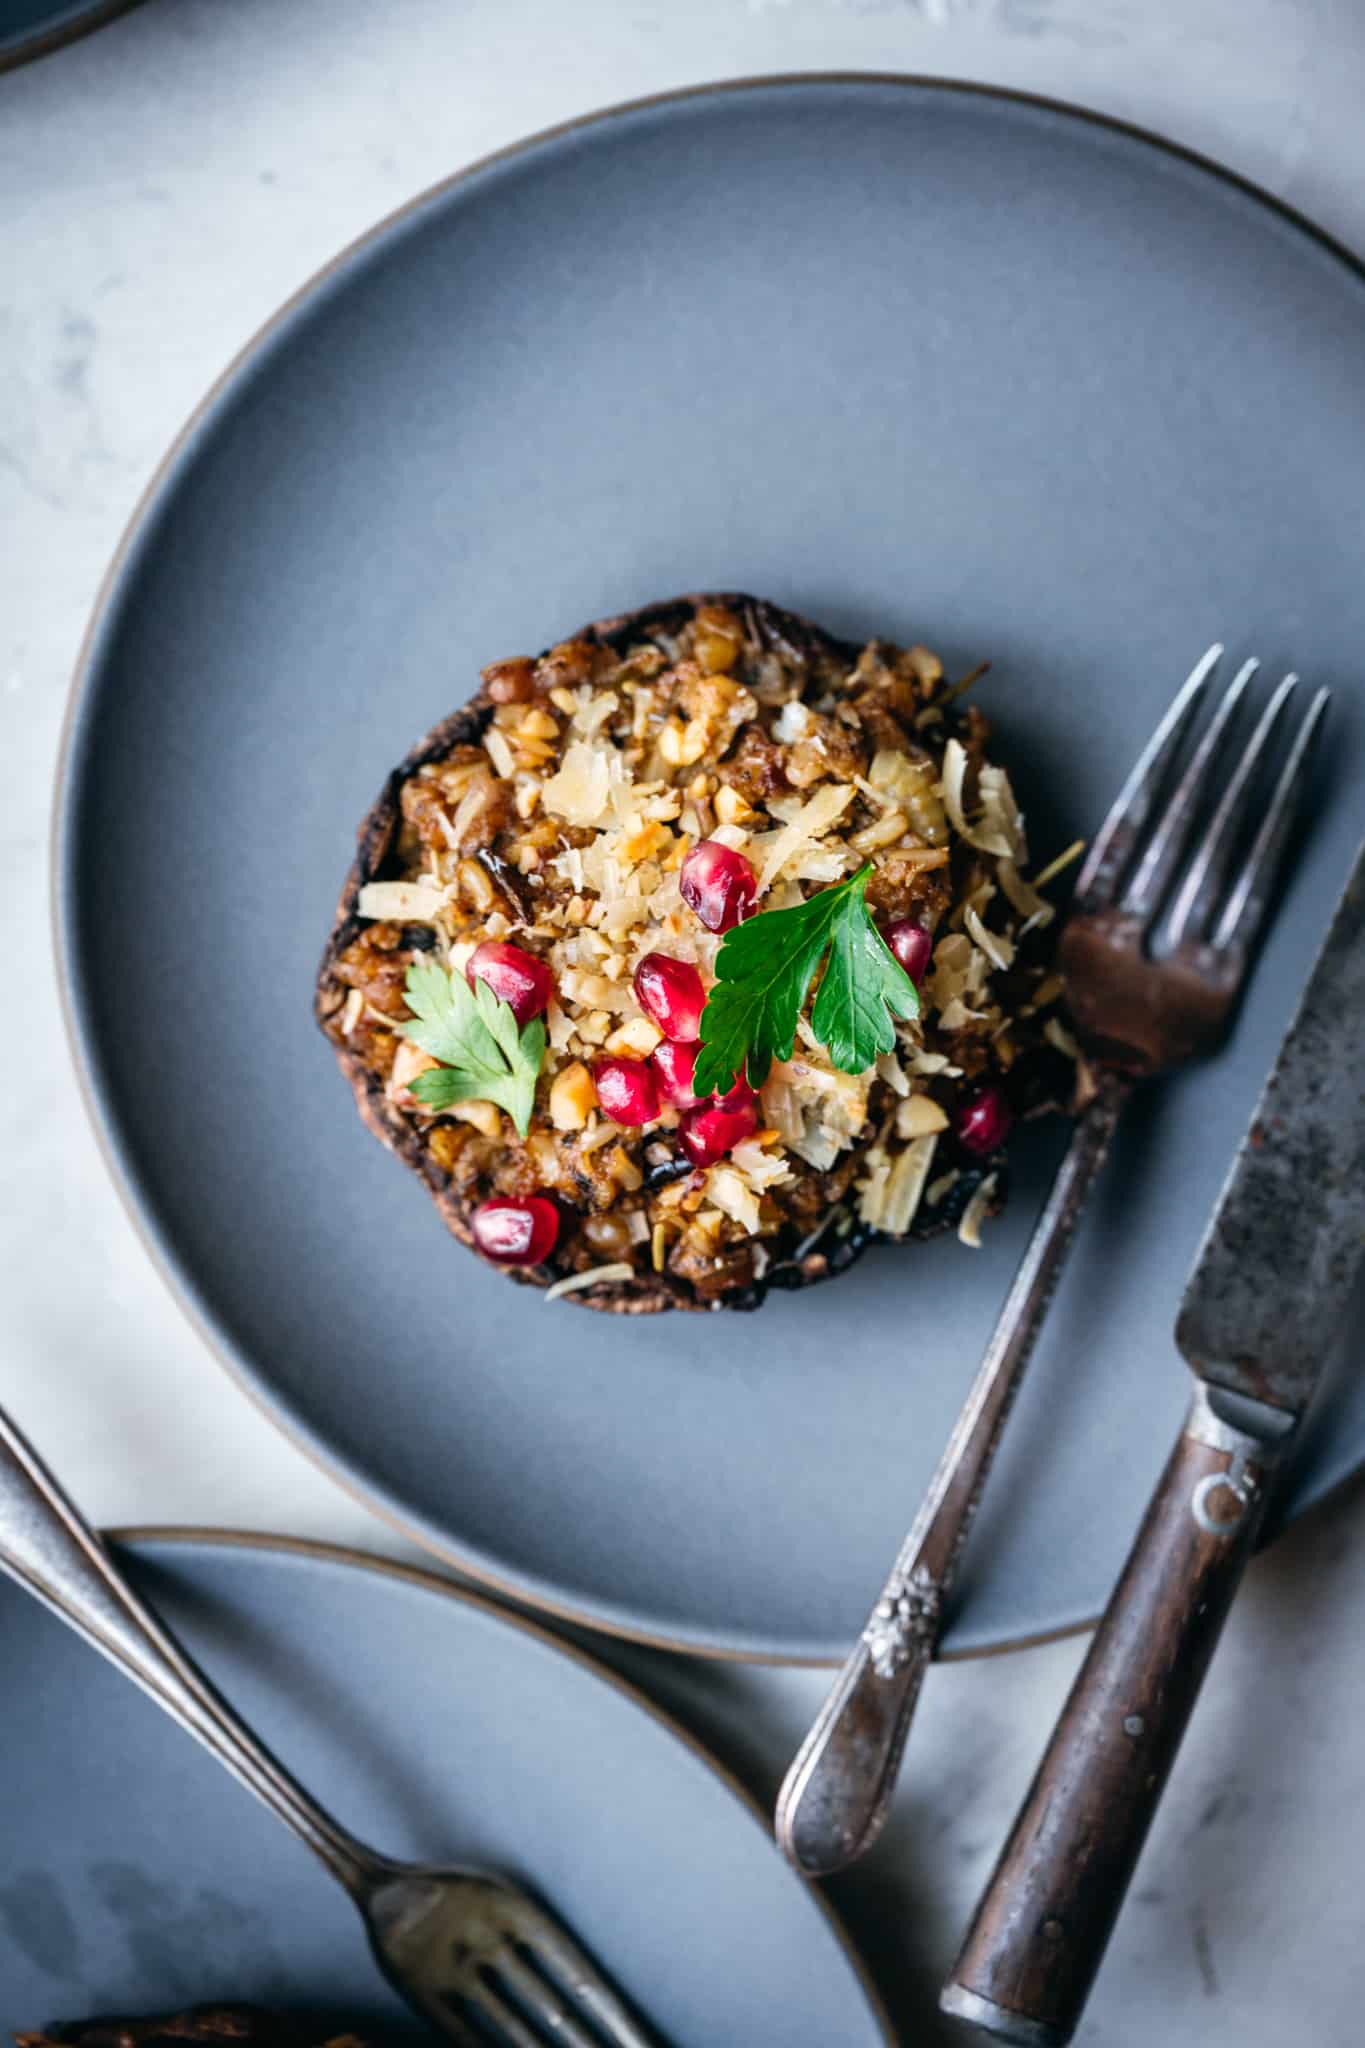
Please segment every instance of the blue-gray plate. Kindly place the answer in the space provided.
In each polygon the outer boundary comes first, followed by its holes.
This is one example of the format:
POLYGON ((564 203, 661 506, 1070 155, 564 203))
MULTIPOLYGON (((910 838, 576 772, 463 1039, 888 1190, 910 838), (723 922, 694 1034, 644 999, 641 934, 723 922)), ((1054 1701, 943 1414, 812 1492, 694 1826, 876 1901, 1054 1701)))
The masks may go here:
MULTIPOLYGON (((408 743, 467 695, 481 662, 544 645, 587 620, 687 588, 748 586, 846 632, 926 639, 958 670, 993 659, 979 697, 998 722, 1041 857, 1092 828, 1176 685, 1215 636, 1338 692, 1305 846, 1230 1049, 1147 1097, 1125 1131, 1044 1340, 970 1553, 948 1646, 975 1650, 1076 1625, 1100 1607, 1183 1401, 1171 1324, 1190 1257, 1363 824, 1358 790, 1364 621, 1365 283, 1347 258, 1274 204, 1202 162, 1072 110, 980 90, 896 79, 802 78, 686 93, 574 124, 480 165, 407 207, 305 288, 225 376, 168 457, 113 569, 81 665, 61 791, 58 919, 74 1037, 115 1172, 176 1290, 245 1385, 303 1445, 420 1540, 532 1601, 642 1636, 724 1653, 816 1658, 841 1655, 915 1506, 979 1356, 1064 1133, 1037 1129, 1021 1141, 1014 1206, 979 1254, 951 1242, 872 1254, 848 1276, 745 1316, 608 1318, 513 1287, 451 1243, 420 1186, 365 1133, 309 1012, 313 975, 357 822, 408 743)), ((1365 1447, 1365 1382, 1304 1459, 1299 1501, 1354 1466, 1365 1447)))
MULTIPOLYGON (((602 1667, 523 1621, 430 1577, 314 1545, 150 1531, 124 1550, 133 1578, 272 1747, 349 1827, 397 1856, 488 1865, 535 1884, 675 2048, 775 2039, 803 2048, 885 2048, 887 2036, 857 1963, 822 1900, 781 1862, 757 1809, 678 1728, 602 1667)), ((249 1999, 363 2030, 377 2044, 430 2039, 377 1977, 355 1909, 300 1845, 150 1701, 9 1580, 0 1581, 0 1613, 7 1683, 0 1763, 0 2035, 100 2013, 166 2010, 199 2000, 249 1999)))

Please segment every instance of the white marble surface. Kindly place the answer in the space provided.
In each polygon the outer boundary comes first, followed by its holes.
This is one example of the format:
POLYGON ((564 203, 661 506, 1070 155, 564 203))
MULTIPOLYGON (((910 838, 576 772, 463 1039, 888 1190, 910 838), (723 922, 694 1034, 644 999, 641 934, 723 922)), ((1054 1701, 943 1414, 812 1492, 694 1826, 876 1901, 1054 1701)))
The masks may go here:
MULTIPOLYGON (((103 567, 156 460, 206 385, 281 300, 352 235, 461 162, 536 128, 616 99, 715 77, 804 68, 904 69, 977 77, 1063 96, 1151 125, 1233 164, 1365 250, 1365 14, 1339 0, 677 0, 173 0, 154 0, 83 44, 0 79, 0 938, 12 993, 0 1093, 0 1339, 4 1398, 92 1513, 106 1523, 173 1521, 284 1529, 402 1552, 400 1540, 293 1451, 233 1388, 172 1307, 116 1201, 85 1125, 59 1024, 45 909, 49 789, 67 680, 103 567)), ((1251 1573, 1080 2038, 1094 2048, 1200 2041, 1214 2048, 1344 2048, 1362 2038, 1356 2007, 1365 1983, 1356 1848, 1365 1820, 1365 1751, 1358 1704, 1365 1677, 1365 1579, 1357 1577, 1365 1502, 1355 1487, 1281 1542, 1251 1573)), ((908 2043, 961 2038, 934 2010, 934 1991, 1080 1654, 1065 1642, 934 1674, 891 1827, 879 1852, 838 1887, 908 2043)), ((710 1666, 623 1649, 617 1652, 768 1794, 824 1684, 818 1674, 710 1666)))

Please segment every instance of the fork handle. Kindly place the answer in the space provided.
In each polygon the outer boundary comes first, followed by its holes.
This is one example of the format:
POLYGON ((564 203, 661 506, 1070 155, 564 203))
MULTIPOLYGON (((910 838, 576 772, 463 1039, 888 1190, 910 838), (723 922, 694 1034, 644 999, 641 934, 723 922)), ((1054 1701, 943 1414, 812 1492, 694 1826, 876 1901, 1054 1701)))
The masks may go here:
POLYGON ((1080 2018, 1231 1601, 1261 1526, 1271 1473, 1287 1438, 1288 1418, 1268 1411, 1267 1424, 1281 1424, 1280 1440, 1231 1426, 1215 1413, 1200 1386, 1129 1556, 941 1998, 942 2009, 1027 2048, 1065 2048, 1080 2018))
POLYGON ((1081 1212, 1105 1158, 1132 1082, 1122 1075, 1102 1073, 1095 1096, 1080 1116, 965 1403, 913 1525, 860 1637, 792 1764, 779 1795, 775 1823, 778 1840, 789 1860, 809 1876, 839 1870, 871 1847, 883 1826, 922 1681, 937 1645, 942 1605, 975 1513, 1005 1423, 1065 1264, 1081 1212))
POLYGON ((136 1593, 97 1534, 89 1526, 11 1419, 0 1409, 0 1568, 63 1620, 137 1684, 284 1822, 357 1898, 382 1874, 382 1863, 342 1830, 274 1759, 136 1593))

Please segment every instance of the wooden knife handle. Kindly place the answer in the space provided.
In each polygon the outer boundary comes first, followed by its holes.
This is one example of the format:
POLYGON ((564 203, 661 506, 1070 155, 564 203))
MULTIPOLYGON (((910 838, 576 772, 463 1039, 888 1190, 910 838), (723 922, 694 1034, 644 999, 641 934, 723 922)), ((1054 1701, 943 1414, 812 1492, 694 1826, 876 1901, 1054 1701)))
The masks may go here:
POLYGON ((1077 2026, 1166 1780, 1264 1512, 1268 1476, 1282 1445, 1229 1426, 1213 1413, 1201 1385, 1018 1818, 981 1901, 941 2000, 944 2009, 1010 2041, 1038 2048, 1063 2048, 1077 2026))

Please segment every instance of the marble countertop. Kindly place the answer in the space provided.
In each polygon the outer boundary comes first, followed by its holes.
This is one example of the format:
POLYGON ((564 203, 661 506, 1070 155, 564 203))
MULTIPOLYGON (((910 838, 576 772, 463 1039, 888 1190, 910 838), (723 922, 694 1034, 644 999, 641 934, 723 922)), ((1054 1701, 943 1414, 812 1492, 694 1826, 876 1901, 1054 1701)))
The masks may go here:
MULTIPOLYGON (((46 928, 48 799, 67 681, 101 575, 142 487, 184 417, 233 352, 329 255, 397 204, 474 156, 567 116, 635 95, 722 76, 819 68, 910 70, 978 78, 1069 98, 1150 126, 1234 165, 1365 252, 1365 15, 1343 0, 689 0, 385 0, 150 0, 96 35, 0 82, 0 940, 18 993, 0 1091, 0 1322, 5 1400, 90 1513, 105 1524, 174 1522, 285 1530, 408 1555, 405 1544, 289 1446, 230 1383, 173 1307, 117 1202, 84 1121, 61 1028, 46 928)), ((1352 1485, 1259 1560, 1240 1599, 1079 2038, 1089 2048, 1146 2048, 1155 2041, 1261 2048, 1356 2042, 1363 1963, 1354 1846, 1365 1819, 1365 1751, 1357 1706, 1365 1680, 1365 1493, 1352 1485)), ((834 1888, 908 2044, 966 2039, 935 2011, 936 1988, 1081 1654, 1072 1640, 933 1673, 893 1817, 879 1850, 834 1888)), ((825 1686, 821 1673, 716 1665, 610 1644, 605 1653, 679 1712, 767 1799, 825 1686)))

